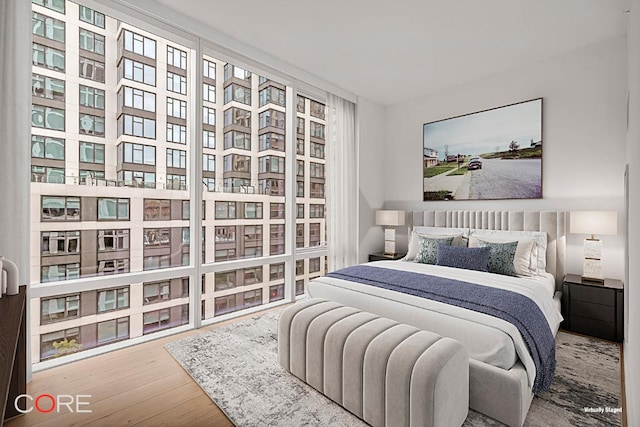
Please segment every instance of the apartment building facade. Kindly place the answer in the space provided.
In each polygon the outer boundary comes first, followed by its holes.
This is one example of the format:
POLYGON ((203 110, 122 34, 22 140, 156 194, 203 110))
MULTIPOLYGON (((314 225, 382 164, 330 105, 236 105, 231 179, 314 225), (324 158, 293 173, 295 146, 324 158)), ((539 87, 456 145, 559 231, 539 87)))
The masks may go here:
MULTIPOLYGON (((249 267, 222 269, 202 274, 198 280, 179 271, 159 280, 141 273, 201 264, 207 265, 286 254, 288 234, 294 227, 286 222, 286 187, 295 185, 295 250, 323 247, 326 241, 325 206, 325 151, 326 105, 320 100, 292 93, 294 102, 287 105, 288 86, 224 61, 207 52, 197 58, 193 49, 67 0, 33 0, 33 32, 31 272, 32 284, 47 290, 31 300, 31 354, 35 363, 188 324, 194 304, 189 295, 198 286, 200 318, 206 320, 285 299, 286 264, 266 258, 249 267), (287 151, 287 107, 295 107, 294 149, 287 151), (112 275, 123 279, 104 288, 96 287, 94 279, 112 275), (202 192, 202 203, 196 216, 192 203, 194 191, 202 192), (286 164, 295 164, 295 184, 287 181, 286 164), (192 244, 192 230, 200 230, 199 244, 192 244)), ((303 294, 307 281, 326 272, 324 255, 295 260, 295 294, 303 294)))

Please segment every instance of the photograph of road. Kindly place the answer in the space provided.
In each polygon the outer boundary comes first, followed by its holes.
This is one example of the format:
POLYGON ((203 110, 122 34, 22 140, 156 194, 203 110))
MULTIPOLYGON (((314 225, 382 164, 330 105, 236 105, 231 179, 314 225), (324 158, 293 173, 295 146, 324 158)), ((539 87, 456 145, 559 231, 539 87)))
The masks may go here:
POLYGON ((542 198, 542 98, 424 124, 423 174, 424 188, 424 201, 435 200, 481 200, 542 198))

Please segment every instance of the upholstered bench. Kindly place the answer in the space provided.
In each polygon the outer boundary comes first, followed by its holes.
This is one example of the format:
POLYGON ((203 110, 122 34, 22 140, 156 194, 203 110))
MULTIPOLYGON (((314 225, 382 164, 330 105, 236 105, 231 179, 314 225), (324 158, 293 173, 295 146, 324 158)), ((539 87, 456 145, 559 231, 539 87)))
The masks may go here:
POLYGON ((466 349, 460 342, 327 300, 308 299, 287 307, 280 316, 278 326, 278 359, 283 368, 373 426, 461 426, 467 416, 469 404, 469 361, 466 349))

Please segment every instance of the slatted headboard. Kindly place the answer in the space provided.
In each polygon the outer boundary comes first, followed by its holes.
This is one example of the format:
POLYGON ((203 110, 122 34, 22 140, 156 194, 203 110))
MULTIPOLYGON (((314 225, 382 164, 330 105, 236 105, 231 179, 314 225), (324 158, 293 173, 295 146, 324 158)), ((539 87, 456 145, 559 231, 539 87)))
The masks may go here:
POLYGON ((410 211, 410 226, 427 226, 516 231, 542 231, 547 233, 547 254, 546 263, 548 272, 554 275, 556 282, 556 289, 560 291, 565 273, 566 259, 566 212, 562 211, 410 211))

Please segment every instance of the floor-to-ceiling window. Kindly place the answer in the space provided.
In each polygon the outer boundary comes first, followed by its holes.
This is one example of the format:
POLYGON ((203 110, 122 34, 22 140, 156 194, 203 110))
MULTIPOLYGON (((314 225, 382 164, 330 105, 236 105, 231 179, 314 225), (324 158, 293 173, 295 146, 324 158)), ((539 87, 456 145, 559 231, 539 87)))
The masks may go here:
POLYGON ((326 239, 325 208, 325 102, 316 96, 296 92, 294 80, 265 72, 219 54, 205 42, 178 30, 156 27, 147 19, 129 25, 125 15, 90 9, 80 3, 62 0, 33 0, 33 45, 31 231, 31 361, 46 366, 65 356, 115 349, 126 343, 206 324, 304 294, 307 280, 325 273, 326 239))

